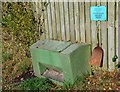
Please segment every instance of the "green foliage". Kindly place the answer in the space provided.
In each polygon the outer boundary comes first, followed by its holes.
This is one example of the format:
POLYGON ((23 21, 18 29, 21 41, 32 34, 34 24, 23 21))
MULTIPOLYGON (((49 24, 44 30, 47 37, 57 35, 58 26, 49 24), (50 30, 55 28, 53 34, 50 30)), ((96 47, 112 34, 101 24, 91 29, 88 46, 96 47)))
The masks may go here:
POLYGON ((119 63, 115 66, 118 68, 120 68, 120 63, 119 63))
POLYGON ((75 79, 77 80, 72 84, 68 82, 64 82, 63 87, 63 89, 67 90, 71 90, 78 86, 79 84, 80 86, 83 82, 84 78, 79 76, 75 79))
POLYGON ((3 3, 3 8, 2 19, 2 23, 3 27, 10 29, 7 31, 9 32, 11 30, 13 33, 13 37, 15 38, 13 38, 16 43, 15 46, 16 44, 20 46, 20 45, 24 45, 24 49, 25 47, 27 52, 28 50, 30 45, 34 43, 38 38, 39 34, 38 35, 38 30, 36 30, 36 22, 34 17, 33 14, 31 6, 31 3, 14 2, 8 2, 10 3, 6 2, 8 3, 3 3))
POLYGON ((116 59, 118 59, 118 56, 116 54, 112 59, 113 62, 116 62, 116 59))
POLYGON ((13 54, 6 52, 5 52, 2 54, 2 58, 3 62, 8 60, 12 60, 13 58, 13 54))
MULTIPOLYGON (((10 85, 10 80, 11 82, 12 75, 18 75, 16 74, 23 71, 28 68, 27 67, 31 66, 30 52, 29 50, 30 46, 38 40, 39 40, 39 33, 37 29, 37 21, 35 19, 34 14, 32 10, 32 3, 30 2, 3 2, 2 5, 2 28, 3 26, 2 37, 3 41, 2 42, 2 50, 3 54, 2 55, 3 57, 3 61, 6 61, 7 59, 7 62, 3 62, 3 67, 4 67, 3 71, 4 75, 3 77, 4 81, 3 88, 6 87, 6 90, 8 87, 6 86, 10 85)), ((41 22, 41 21, 42 20, 38 21, 41 22)))
POLYGON ((51 81, 47 79, 42 78, 38 78, 37 77, 30 79, 23 82, 18 86, 21 90, 47 90, 53 87, 50 83, 51 81))
POLYGON ((68 90, 72 89, 74 86, 75 85, 67 82, 66 81, 63 85, 63 89, 68 90))

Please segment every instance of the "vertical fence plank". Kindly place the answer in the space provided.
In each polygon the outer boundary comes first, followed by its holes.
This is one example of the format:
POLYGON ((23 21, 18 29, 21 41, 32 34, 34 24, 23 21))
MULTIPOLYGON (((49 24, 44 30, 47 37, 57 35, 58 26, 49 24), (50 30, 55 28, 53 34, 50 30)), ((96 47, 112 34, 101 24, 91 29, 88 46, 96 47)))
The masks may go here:
POLYGON ((36 0, 35 4, 36 10, 36 16, 38 19, 38 0, 36 0))
POLYGON ((36 9, 36 3, 32 0, 32 8, 35 19, 36 20, 37 20, 37 16, 36 9))
POLYGON ((56 15, 56 19, 57 31, 57 35, 58 33, 57 38, 58 40, 62 40, 61 32, 61 28, 60 17, 60 11, 59 2, 55 2, 56 13, 55 11, 56 15))
POLYGON ((47 31, 48 39, 50 39, 50 29, 49 25, 50 27, 49 22, 48 9, 50 8, 48 6, 50 6, 49 4, 51 4, 47 1, 49 0, 46 0, 48 4, 49 5, 47 6, 46 11, 46 13, 47 17, 46 15, 47 19, 47 24, 48 30, 47 31))
POLYGON ((38 15, 39 21, 38 19, 39 23, 38 21, 39 26, 38 31, 39 29, 39 39, 44 39, 45 35, 44 37, 44 33, 40 33, 43 32, 44 24, 43 23, 44 19, 43 21, 44 18, 42 10, 43 7, 42 4, 43 3, 42 0, 39 0, 38 3, 38 15))
POLYGON ((80 42, 80 20, 79 13, 80 15, 79 8, 79 3, 78 2, 74 2, 74 6, 75 16, 74 14, 75 20, 75 27, 76 37, 76 41, 79 42, 80 42))
POLYGON ((73 11, 74 7, 73 3, 74 4, 73 2, 69 2, 69 10, 70 22, 70 29, 71 41, 74 42, 75 40, 75 35, 74 22, 74 9, 73 11))
POLYGON ((42 21, 41 19, 43 18, 41 11, 42 5, 41 4, 41 0, 37 1, 39 0, 37 0, 36 5, 37 16, 38 20, 37 19, 38 23, 37 22, 38 26, 39 36, 39 39, 41 39, 41 28, 42 30, 41 25, 40 19, 42 21))
POLYGON ((118 28, 118 16, 120 16, 119 13, 119 11, 118 11, 120 8, 118 10, 119 5, 117 1, 116 2, 116 26, 115 24, 116 28, 116 55, 118 56, 117 63, 119 63, 120 56, 119 53, 119 49, 120 51, 119 47, 120 47, 118 43, 119 43, 119 32, 120 30, 118 28))
POLYGON ((54 9, 55 17, 54 15, 55 19, 55 35, 56 33, 55 39, 57 40, 58 35, 57 32, 57 23, 56 19, 57 21, 56 16, 56 12, 55 1, 54 4, 54 9))
POLYGON ((84 2, 80 2, 80 26, 81 38, 81 42, 85 42, 85 22, 84 19, 85 21, 84 17, 85 19, 84 14, 84 2))
POLYGON ((120 2, 118 2, 118 11, 119 9, 118 13, 118 17, 116 18, 118 18, 118 22, 117 27, 118 25, 117 34, 117 38, 118 36, 117 40, 118 44, 117 42, 117 47, 118 59, 118 63, 120 63, 120 40, 119 42, 120 36, 120 2))
MULTIPOLYGON (((44 27, 45 27, 44 31, 46 39, 50 39, 49 35, 49 31, 48 18, 47 7, 45 7, 44 14, 44 27)), ((43 1, 46 2, 48 3, 46 0, 43 1)))
POLYGON ((51 1, 47 7, 48 20, 49 30, 50 39, 54 38, 53 37, 52 25, 52 21, 51 17, 52 19, 51 10, 51 1))
MULTIPOLYGON (((107 55, 108 57, 107 48, 107 44, 108 46, 107 41, 107 37, 108 39, 107 34, 107 23, 106 22, 108 21, 102 21, 101 23, 101 27, 102 41, 102 46, 104 53, 103 61, 103 65, 104 69, 108 69, 108 62, 107 55)), ((107 5, 106 0, 104 1, 106 2, 102 2, 101 5, 106 6, 107 5)), ((107 7, 107 9, 108 9, 108 8, 107 7)))
POLYGON ((64 18, 64 12, 63 8, 64 4, 63 2, 58 3, 60 4, 60 15, 61 19, 60 17, 61 21, 60 19, 61 23, 61 27, 62 35, 62 40, 65 40, 65 25, 64 21, 65 23, 64 18))
POLYGON ((46 7, 45 9, 44 4, 45 0, 43 0, 43 5, 42 3, 43 7, 43 11, 44 9, 43 14, 43 23, 44 21, 43 28, 44 37, 46 40, 46 30, 45 23, 46 15, 45 17, 46 7))
POLYGON ((47 11, 45 9, 44 14, 44 25, 45 27, 44 31, 46 39, 49 39, 48 33, 49 31, 48 24, 47 20, 48 22, 47 15, 47 11))
POLYGON ((85 3, 85 9, 86 21, 86 41, 87 43, 91 43, 91 32, 90 25, 91 27, 90 20, 90 0, 89 1, 85 3))
MULTIPOLYGON (((96 21, 92 21, 91 19, 91 32, 92 38, 91 36, 92 42, 92 50, 96 47, 97 43, 97 36, 96 25, 96 21)), ((91 6, 95 6, 96 4, 96 2, 91 2, 91 6)))
POLYGON ((64 23, 64 27, 65 33, 64 31, 65 35, 65 40, 67 40, 66 37, 66 25, 67 27, 66 22, 66 21, 65 17, 66 19, 65 14, 65 10, 64 1, 63 4, 63 11, 64 23))
MULTIPOLYGON (((38 13, 38 0, 36 0, 35 5, 36 17, 37 25, 36 29, 38 32, 39 28, 39 24, 38 21, 39 23, 38 19, 39 21, 38 16, 39 18, 38 13)), ((40 34, 39 35, 40 37, 40 34)))
POLYGON ((108 56, 109 66, 109 70, 115 69, 114 68, 114 63, 112 61, 112 57, 114 57, 114 39, 115 41, 114 34, 115 36, 114 31, 114 4, 116 3, 112 2, 109 1, 108 4, 108 56))
POLYGON ((45 23, 44 18, 45 20, 44 16, 45 18, 43 8, 45 7, 43 5, 44 1, 43 0, 39 1, 39 7, 40 5, 39 10, 39 14, 42 14, 38 16, 41 16, 40 20, 41 22, 39 26, 39 29, 40 39, 45 39, 46 38, 45 29, 45 23), (43 32, 41 36, 41 30, 43 32))
POLYGON ((68 8, 69 9, 68 3, 70 3, 66 1, 65 3, 64 1, 64 7, 65 17, 64 15, 65 19, 65 23, 66 27, 65 26, 66 30, 66 40, 69 41, 70 39, 70 29, 69 29, 70 27, 69 22, 68 8))
POLYGON ((52 19, 52 25, 53 35, 53 39, 57 39, 57 35, 56 24, 56 20, 55 13, 56 15, 55 10, 54 3, 56 2, 51 2, 51 7, 52 19))

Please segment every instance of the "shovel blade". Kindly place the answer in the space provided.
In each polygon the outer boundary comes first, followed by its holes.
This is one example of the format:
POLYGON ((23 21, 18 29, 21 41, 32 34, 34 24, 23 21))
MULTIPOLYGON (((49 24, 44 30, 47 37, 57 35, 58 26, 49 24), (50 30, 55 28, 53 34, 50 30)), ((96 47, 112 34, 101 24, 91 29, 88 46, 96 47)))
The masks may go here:
POLYGON ((94 66, 97 66, 102 67, 103 65, 103 49, 100 47, 98 46, 94 48, 90 61, 90 64, 94 66))

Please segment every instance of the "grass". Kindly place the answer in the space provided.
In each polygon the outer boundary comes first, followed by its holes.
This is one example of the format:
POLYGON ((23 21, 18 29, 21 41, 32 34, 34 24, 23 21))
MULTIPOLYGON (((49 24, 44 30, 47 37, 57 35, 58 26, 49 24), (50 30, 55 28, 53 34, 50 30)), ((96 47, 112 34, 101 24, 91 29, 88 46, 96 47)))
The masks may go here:
POLYGON ((62 85, 64 86, 62 86, 55 84, 50 80, 46 78, 41 78, 35 77, 24 81, 17 85, 12 88, 15 90, 45 90, 43 91, 52 90, 74 90, 75 87, 79 85, 82 85, 82 81, 79 80, 82 78, 78 78, 74 84, 73 84, 66 82, 62 85))
POLYGON ((16 87, 17 91, 18 89, 23 90, 44 90, 45 91, 50 89, 53 88, 53 85, 49 84, 52 82, 49 80, 44 78, 40 78, 34 77, 36 78, 27 79, 29 80, 24 81, 17 86, 16 87))

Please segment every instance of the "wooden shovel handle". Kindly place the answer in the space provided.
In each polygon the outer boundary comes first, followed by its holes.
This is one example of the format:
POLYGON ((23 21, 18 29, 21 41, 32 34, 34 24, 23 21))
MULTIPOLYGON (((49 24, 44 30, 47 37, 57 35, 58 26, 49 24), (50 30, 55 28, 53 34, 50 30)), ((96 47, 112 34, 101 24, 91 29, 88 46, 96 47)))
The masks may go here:
MULTIPOLYGON (((97 24, 97 46, 99 46, 99 24, 97 24)), ((99 20, 98 23, 100 22, 99 20)))

